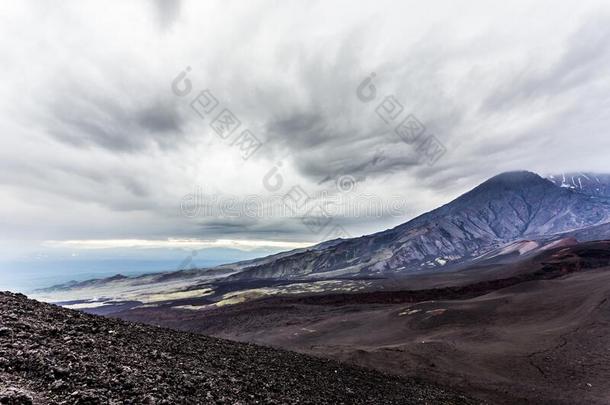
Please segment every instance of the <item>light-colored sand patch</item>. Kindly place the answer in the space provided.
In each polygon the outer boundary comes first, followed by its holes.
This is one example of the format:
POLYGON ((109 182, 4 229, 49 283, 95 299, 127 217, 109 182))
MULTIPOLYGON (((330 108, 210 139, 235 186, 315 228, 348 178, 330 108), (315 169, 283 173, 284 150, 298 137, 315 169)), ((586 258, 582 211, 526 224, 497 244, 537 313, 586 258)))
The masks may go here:
POLYGON ((68 305, 64 305, 65 308, 76 310, 84 309, 89 308, 99 308, 107 305, 111 305, 104 302, 84 302, 86 303, 81 303, 68 305))
POLYGON ((397 314, 400 316, 405 316, 412 315, 416 313, 421 312, 421 310, 420 309, 417 309, 413 310, 406 310, 397 314))
POLYGON ((195 311, 200 311, 214 306, 214 304, 209 304, 205 305, 198 305, 200 306, 194 305, 189 305, 175 306, 171 308, 180 309, 195 311))
POLYGON ((298 283, 275 287, 267 287, 238 291, 225 294, 222 298, 216 305, 218 306, 231 305, 266 296, 285 295, 292 295, 308 293, 329 292, 329 291, 340 292, 350 292, 362 290, 371 283, 358 281, 328 280, 309 283, 298 283))
POLYGON ((245 302, 247 297, 243 296, 237 296, 225 299, 224 299, 214 304, 219 307, 220 307, 228 305, 233 305, 245 302))
POLYGON ((143 294, 139 297, 139 301, 140 301, 146 304, 151 303, 165 301, 184 299, 193 298, 197 298, 207 296, 215 292, 210 288, 199 289, 186 291, 178 291, 165 293, 143 294))

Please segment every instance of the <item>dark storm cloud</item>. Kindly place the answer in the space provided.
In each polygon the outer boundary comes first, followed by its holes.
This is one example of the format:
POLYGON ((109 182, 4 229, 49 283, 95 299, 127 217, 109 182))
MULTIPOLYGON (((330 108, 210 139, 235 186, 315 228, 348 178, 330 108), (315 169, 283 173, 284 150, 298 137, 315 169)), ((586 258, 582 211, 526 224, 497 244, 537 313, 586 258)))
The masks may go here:
MULTIPOLYGON (((455 57, 449 34, 434 34, 427 30, 417 33, 410 46, 403 52, 378 63, 370 70, 362 67, 369 64, 367 50, 363 45, 370 34, 370 28, 359 27, 343 35, 339 44, 326 53, 294 51, 291 55, 294 61, 288 65, 298 66, 295 86, 299 91, 298 103, 291 92, 276 93, 275 88, 260 90, 264 115, 271 116, 266 123, 265 138, 275 156, 293 156, 295 165, 302 175, 317 183, 327 183, 342 175, 351 175, 360 181, 371 180, 404 170, 413 171, 425 163, 412 145, 407 144, 393 131, 399 121, 387 125, 374 111, 385 97, 394 95, 404 108, 401 118, 411 113, 424 122, 428 135, 432 134, 446 144, 457 136, 456 128, 460 126, 469 108, 454 98, 447 95, 439 82, 448 61, 455 57), (377 98, 370 104, 362 103, 356 96, 357 87, 372 71, 376 72, 377 98), (275 144, 287 149, 282 153, 276 153, 275 144)), ((425 171, 436 170, 424 167, 425 171)))
POLYGON ((283 137, 289 140, 298 146, 311 147, 323 142, 326 140, 325 131, 326 119, 322 116, 317 114, 305 113, 297 113, 286 117, 281 117, 267 123, 267 130, 270 135, 275 136, 283 137))
POLYGON ((70 92, 63 92, 57 95, 49 105, 51 121, 47 124, 49 133, 62 141, 81 148, 100 147, 115 152, 136 153, 146 149, 154 144, 164 149, 176 148, 184 138, 183 127, 185 118, 180 113, 177 105, 172 98, 154 96, 147 99, 114 99, 103 94, 93 93, 82 88, 72 88, 70 92))
POLYGON ((349 144, 349 139, 345 140, 346 144, 337 144, 326 148, 299 154, 295 164, 300 173, 321 184, 336 181, 339 176, 349 175, 360 181, 364 181, 372 177, 385 176, 409 167, 420 165, 420 160, 407 146, 397 142, 391 143, 382 138, 378 138, 373 142, 367 142, 368 146, 363 145, 365 149, 360 149, 356 146, 349 144))
POLYGON ((182 131, 181 124, 181 120, 175 108, 177 106, 166 103, 157 102, 157 104, 152 105, 141 110, 136 113, 137 124, 142 128, 152 133, 179 133, 182 131))
MULTIPOLYGON (((446 74, 447 66, 461 57, 460 53, 472 54, 475 47, 453 46, 453 38, 450 34, 422 32, 407 51, 407 56, 393 55, 392 60, 375 66, 378 90, 384 95, 395 95, 404 106, 407 113, 413 113, 423 122, 429 134, 433 134, 449 148, 446 157, 433 167, 426 165, 410 145, 406 145, 388 128, 379 123, 370 106, 363 106, 354 97, 355 88, 368 72, 359 68, 366 59, 359 46, 359 35, 347 34, 335 55, 321 61, 314 56, 298 54, 297 66, 303 66, 298 77, 298 87, 304 94, 306 108, 294 109, 278 108, 283 114, 274 115, 267 123, 268 139, 286 146, 300 173, 313 181, 324 184, 348 173, 359 181, 374 180, 394 172, 402 172, 407 176, 418 180, 418 184, 440 190, 452 185, 451 179, 459 178, 473 183, 484 173, 492 175, 504 170, 538 167, 531 162, 538 150, 556 139, 561 130, 552 124, 574 119, 581 114, 577 105, 582 102, 583 94, 568 94, 599 82, 608 65, 610 25, 606 17, 586 18, 562 45, 564 49, 548 68, 536 60, 526 61, 520 70, 508 65, 506 70, 498 72, 494 82, 487 88, 478 86, 478 73, 472 68, 456 83, 465 90, 463 94, 449 95, 440 79, 446 74), (520 110, 526 103, 544 97, 546 103, 564 107, 558 110, 549 108, 537 122, 525 124, 531 113, 520 110), (495 127, 486 123, 495 121, 500 110, 507 116, 495 127), (329 66, 329 60, 335 63, 331 74, 321 66, 329 66), (490 125, 487 133, 483 132, 486 125, 490 125), (561 100, 566 95, 572 100, 561 100)), ((547 61, 554 54, 540 55, 547 61)), ((286 95, 285 103, 291 105, 290 96, 286 95)), ((475 44, 483 49, 486 44, 475 44)))
POLYGON ((278 222, 274 224, 270 223, 265 223, 255 218, 233 217, 235 218, 212 218, 199 222, 199 228, 203 231, 202 235, 213 233, 217 237, 221 237, 223 233, 234 235, 244 234, 251 237, 277 233, 296 234, 301 234, 304 226, 297 221, 291 226, 289 221, 278 222))

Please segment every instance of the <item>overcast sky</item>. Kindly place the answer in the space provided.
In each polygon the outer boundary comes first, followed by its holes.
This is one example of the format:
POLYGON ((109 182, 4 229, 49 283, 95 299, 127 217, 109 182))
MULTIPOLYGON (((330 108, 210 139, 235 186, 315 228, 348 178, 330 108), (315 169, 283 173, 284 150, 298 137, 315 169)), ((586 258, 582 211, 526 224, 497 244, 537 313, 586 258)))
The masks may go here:
POLYGON ((610 7, 607 1, 308 1, 4 1, 0 2, 0 227, 0 253, 6 261, 54 253, 76 256, 86 251, 115 249, 189 249, 207 247, 275 252, 331 238, 336 230, 355 236, 386 229, 443 204, 493 175, 507 170, 526 169, 545 174, 572 171, 610 172, 610 7), (440 142, 446 150, 433 165, 414 142, 407 142, 394 132, 397 123, 410 114, 426 127, 422 137, 440 142), (304 214, 281 199, 297 187, 322 204, 331 221, 326 227, 303 223, 304 214), (225 109, 229 109, 241 125, 226 140, 213 130, 213 120, 225 109), (396 122, 385 123, 376 108, 390 95, 404 108, 396 122), (212 112, 199 115, 190 104, 206 89, 218 104, 212 112), (262 144, 246 161, 238 139, 245 129, 262 144), (361 83, 374 72, 372 82, 361 83))

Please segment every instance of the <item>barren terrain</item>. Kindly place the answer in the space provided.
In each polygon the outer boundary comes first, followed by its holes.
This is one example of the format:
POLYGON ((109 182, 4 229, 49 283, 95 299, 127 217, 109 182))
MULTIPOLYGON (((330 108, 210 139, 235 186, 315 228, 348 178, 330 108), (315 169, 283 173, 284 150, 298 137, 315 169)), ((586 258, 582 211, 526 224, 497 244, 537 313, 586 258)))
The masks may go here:
MULTIPOLYGON (((230 339, 274 346, 373 368, 402 376, 421 377, 458 388, 492 403, 606 404, 610 402, 610 291, 609 242, 596 242, 570 247, 560 247, 512 265, 505 264, 496 273, 501 279, 489 280, 490 268, 473 269, 469 276, 446 275, 450 287, 355 294, 321 295, 265 299, 208 311, 161 308, 144 308, 123 312, 119 316, 230 339), (473 282, 477 273, 483 281, 473 282)), ((433 285, 433 278, 421 285, 433 285)))
POLYGON ((223 403, 232 404, 279 404, 298 403, 321 404, 369 404, 373 403, 402 404, 467 404, 472 402, 464 397, 416 380, 393 377, 374 371, 300 354, 105 318, 37 302, 18 294, 0 293, 0 403, 12 405, 33 404, 181 404, 223 403))

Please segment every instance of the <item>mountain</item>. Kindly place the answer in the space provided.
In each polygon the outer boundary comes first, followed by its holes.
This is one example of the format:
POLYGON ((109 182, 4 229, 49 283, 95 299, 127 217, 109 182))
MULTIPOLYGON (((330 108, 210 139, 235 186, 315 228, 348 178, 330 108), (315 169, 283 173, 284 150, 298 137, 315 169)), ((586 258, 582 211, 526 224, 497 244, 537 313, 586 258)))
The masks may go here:
POLYGON ((475 402, 433 385, 411 379, 394 377, 374 371, 289 352, 94 316, 30 300, 20 294, 0 293, 0 403, 20 405, 35 404, 194 404, 198 403, 231 404, 276 404, 301 403, 324 404, 344 403, 357 404, 469 404, 475 402))
POLYGON ((600 225, 610 222, 610 204, 604 200, 560 186, 533 173, 524 171, 504 173, 490 179, 446 205, 392 229, 375 234, 336 243, 324 249, 312 249, 279 258, 271 262, 257 263, 231 276, 232 280, 271 278, 333 277, 351 275, 375 275, 438 267, 473 259, 489 251, 521 239, 539 239, 600 225))

